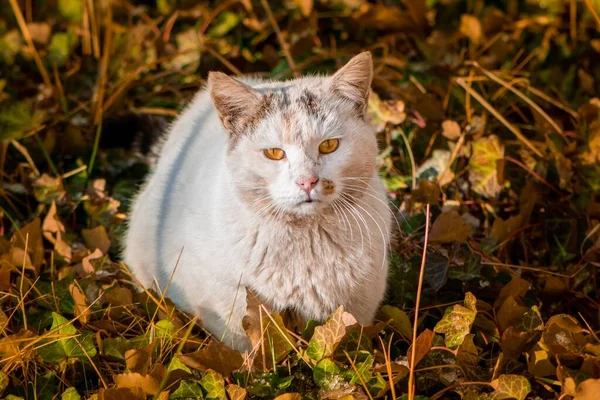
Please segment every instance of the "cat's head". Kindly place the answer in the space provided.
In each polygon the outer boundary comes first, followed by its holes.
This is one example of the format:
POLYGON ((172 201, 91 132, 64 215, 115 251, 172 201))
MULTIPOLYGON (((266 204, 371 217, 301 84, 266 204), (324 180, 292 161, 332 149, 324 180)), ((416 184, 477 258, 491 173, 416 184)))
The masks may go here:
POLYGON ((288 215, 313 216, 349 201, 368 189, 368 183, 375 170, 377 147, 374 129, 364 120, 373 72, 371 53, 365 52, 354 57, 334 75, 326 77, 308 77, 275 83, 245 84, 222 73, 211 73, 207 82, 213 103, 229 136, 228 165, 239 195, 253 211, 272 217, 288 215))

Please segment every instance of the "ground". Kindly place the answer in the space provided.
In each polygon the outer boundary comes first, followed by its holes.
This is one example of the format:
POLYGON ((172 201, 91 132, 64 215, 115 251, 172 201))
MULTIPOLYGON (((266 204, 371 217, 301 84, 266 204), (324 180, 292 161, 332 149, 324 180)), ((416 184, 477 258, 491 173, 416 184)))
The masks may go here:
POLYGON ((595 399, 600 388, 600 327, 598 271, 600 264, 600 63, 600 3, 596 0, 467 0, 368 1, 364 0, 215 1, 167 0, 148 1, 10 0, 0 3, 0 231, 0 397, 10 399, 153 398, 406 399, 595 399), (195 320, 175 309, 166 295, 134 290, 135 282, 117 256, 131 197, 146 173, 151 133, 162 130, 214 70, 284 79, 303 74, 332 72, 361 50, 373 52, 375 72, 368 116, 379 132, 381 154, 378 163, 399 219, 400 231, 392 248, 389 290, 374 327, 358 327, 341 308, 326 322, 294 327, 289 315, 271 314, 252 300, 247 321, 248 333, 259 349, 247 358, 209 338, 195 320))

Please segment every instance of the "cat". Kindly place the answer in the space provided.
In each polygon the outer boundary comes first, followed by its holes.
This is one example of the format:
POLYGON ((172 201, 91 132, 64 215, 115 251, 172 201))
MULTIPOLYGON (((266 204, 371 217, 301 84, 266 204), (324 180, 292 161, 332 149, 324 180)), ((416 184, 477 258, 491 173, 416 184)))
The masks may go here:
POLYGON ((167 295, 182 309, 198 316, 208 331, 229 346, 241 351, 250 350, 250 343, 241 323, 247 308, 246 289, 252 290, 274 311, 291 310, 304 319, 324 320, 341 305, 363 325, 371 324, 384 295, 388 270, 387 254, 392 217, 384 187, 376 169, 378 148, 374 129, 365 118, 373 71, 371 53, 362 52, 331 76, 309 76, 281 82, 234 78, 219 72, 209 73, 207 89, 201 90, 170 128, 161 145, 158 159, 132 204, 123 254, 125 262, 140 283, 149 288, 156 284, 163 291, 172 276, 167 295))

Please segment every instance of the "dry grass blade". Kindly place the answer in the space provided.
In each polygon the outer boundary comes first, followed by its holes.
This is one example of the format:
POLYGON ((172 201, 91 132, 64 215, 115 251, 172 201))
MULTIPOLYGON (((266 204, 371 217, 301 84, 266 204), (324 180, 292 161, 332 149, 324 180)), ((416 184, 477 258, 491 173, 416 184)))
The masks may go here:
POLYGON ((495 117, 507 128, 528 148, 535 154, 539 156, 539 157, 543 157, 543 153, 528 140, 521 132, 521 131, 509 122, 490 104, 478 93, 467 84, 463 78, 456 78, 455 81, 469 93, 474 98, 487 110, 495 117))
MULTIPOLYGON (((427 203, 425 211, 426 215, 425 228, 425 232, 419 277, 417 288, 416 301, 414 313, 415 313, 413 325, 413 333, 412 344, 416 343, 418 332, 418 318, 421 294, 423 284, 426 260, 430 222, 430 205, 427 203)), ((410 356, 410 365, 408 387, 408 396, 409 400, 413 400, 415 395, 415 372, 416 346, 413 344, 410 356)))
POLYGON ((29 48, 31 52, 37 67, 43 79, 44 83, 48 88, 52 88, 52 85, 50 77, 36 49, 28 27, 25 21, 17 0, 9 0, 12 10, 21 30, 21 32, 27 42, 29 48))
POLYGON ((491 72, 480 66, 476 61, 473 61, 468 63, 476 67, 482 71, 485 75, 495 82, 501 85, 508 90, 515 94, 529 105, 545 119, 550 125, 554 129, 564 138, 565 138, 563 130, 559 127, 556 123, 541 107, 534 102, 528 97, 520 91, 515 88, 514 85, 509 84, 491 72))

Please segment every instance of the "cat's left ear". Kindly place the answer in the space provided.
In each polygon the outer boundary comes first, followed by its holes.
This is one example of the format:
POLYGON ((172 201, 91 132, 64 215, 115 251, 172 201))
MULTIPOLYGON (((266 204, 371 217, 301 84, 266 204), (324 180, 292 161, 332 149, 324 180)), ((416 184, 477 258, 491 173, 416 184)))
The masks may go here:
POLYGON ((354 57, 343 67, 332 76, 332 88, 334 92, 356 104, 356 107, 362 117, 366 113, 368 102, 369 93, 373 75, 373 66, 371 53, 367 51, 359 54, 354 57))
POLYGON ((231 132, 235 132, 256 114, 256 109, 262 104, 263 96, 247 85, 221 72, 210 72, 208 76, 208 87, 212 101, 215 107, 224 127, 231 132))

